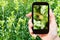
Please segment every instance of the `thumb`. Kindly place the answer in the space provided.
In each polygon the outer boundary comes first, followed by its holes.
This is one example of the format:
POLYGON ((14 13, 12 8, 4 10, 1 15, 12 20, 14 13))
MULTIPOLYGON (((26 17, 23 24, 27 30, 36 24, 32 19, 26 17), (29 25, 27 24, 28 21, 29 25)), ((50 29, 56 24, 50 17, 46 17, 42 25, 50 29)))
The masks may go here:
POLYGON ((49 27, 49 36, 53 37, 57 35, 57 26, 56 22, 55 17, 51 9, 49 11, 49 18, 50 22, 49 27))

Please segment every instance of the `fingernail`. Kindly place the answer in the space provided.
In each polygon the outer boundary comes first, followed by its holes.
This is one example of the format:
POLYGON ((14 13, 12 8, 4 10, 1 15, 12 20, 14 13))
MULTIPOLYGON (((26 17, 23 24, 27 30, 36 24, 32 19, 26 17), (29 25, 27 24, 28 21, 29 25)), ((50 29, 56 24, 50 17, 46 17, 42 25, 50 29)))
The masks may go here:
POLYGON ((27 17, 31 17, 32 15, 31 11, 29 14, 26 14, 27 17))

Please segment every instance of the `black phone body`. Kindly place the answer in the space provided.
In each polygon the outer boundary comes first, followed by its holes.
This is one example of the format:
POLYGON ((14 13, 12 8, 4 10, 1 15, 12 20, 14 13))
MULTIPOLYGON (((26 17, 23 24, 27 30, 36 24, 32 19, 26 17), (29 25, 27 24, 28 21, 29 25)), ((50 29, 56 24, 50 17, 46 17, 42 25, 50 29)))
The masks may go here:
POLYGON ((49 4, 46 2, 34 2, 32 5, 32 21, 33 25, 32 29, 34 34, 47 34, 49 31, 49 4))

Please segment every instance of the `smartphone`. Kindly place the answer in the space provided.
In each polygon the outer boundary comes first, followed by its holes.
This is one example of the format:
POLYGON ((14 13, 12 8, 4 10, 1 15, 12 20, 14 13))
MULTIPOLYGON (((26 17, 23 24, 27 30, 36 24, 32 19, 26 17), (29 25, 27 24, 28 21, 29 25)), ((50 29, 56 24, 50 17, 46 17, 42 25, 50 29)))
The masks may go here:
POLYGON ((32 21, 33 25, 32 29, 34 34, 47 34, 49 31, 49 4, 46 2, 34 2, 32 5, 32 21))

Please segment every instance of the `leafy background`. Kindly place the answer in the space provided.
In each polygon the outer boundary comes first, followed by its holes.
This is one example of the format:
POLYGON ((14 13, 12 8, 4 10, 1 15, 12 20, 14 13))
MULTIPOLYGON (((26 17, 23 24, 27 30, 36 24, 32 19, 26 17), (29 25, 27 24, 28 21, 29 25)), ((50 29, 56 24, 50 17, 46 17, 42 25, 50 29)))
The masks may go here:
POLYGON ((59 18, 60 14, 59 15, 60 11, 60 1, 58 0, 0 0, 0 40, 41 40, 39 39, 35 39, 32 37, 31 36, 29 33, 28 26, 28 20, 29 20, 25 15, 32 11, 32 7, 31 9, 32 5, 32 3, 35 2, 48 2, 50 6, 50 7, 53 11, 56 18, 56 21, 58 25, 58 35, 60 35, 60 16, 59 18))

